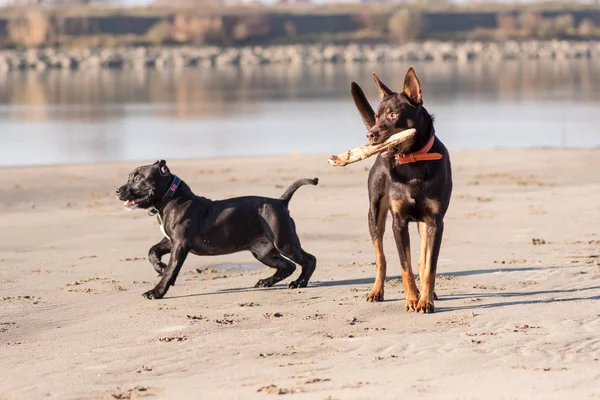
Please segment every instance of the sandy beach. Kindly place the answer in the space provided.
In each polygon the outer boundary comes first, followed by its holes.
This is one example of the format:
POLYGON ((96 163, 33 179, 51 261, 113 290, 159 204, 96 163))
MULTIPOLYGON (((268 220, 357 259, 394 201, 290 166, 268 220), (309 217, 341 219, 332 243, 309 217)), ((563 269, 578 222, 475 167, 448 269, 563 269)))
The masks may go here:
MULTIPOLYGON (((215 199, 250 194, 278 197, 291 182, 300 177, 320 177, 319 187, 302 187, 289 204, 304 248, 317 257, 317 269, 307 289, 289 290, 286 285, 300 273, 270 289, 253 289, 256 280, 270 276, 272 269, 258 265, 249 252, 219 257, 188 257, 178 281, 163 300, 147 301, 141 295, 159 280, 146 258, 148 249, 162 238, 156 220, 142 211, 127 212, 113 194, 137 163, 0 168, 0 373, 0 399, 193 399, 264 399, 278 397, 297 399, 600 399, 600 150, 536 150, 467 150, 451 152, 455 184, 438 268, 436 314, 405 313, 398 258, 388 221, 385 245, 389 265, 384 303, 365 302, 375 277, 374 255, 367 229, 367 171, 372 159, 343 168, 328 167, 327 156, 289 156, 234 159, 172 160, 167 164, 200 195, 215 199)), ((413 261, 419 250, 416 226, 411 226, 413 261)))

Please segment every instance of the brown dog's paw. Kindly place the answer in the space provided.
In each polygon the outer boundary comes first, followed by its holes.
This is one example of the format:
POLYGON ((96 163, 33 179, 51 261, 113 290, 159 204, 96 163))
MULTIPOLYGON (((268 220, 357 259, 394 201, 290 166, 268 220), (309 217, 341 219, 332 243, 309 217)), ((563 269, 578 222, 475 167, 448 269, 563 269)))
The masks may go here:
POLYGON ((426 298, 421 298, 418 303, 416 309, 417 312, 430 313, 434 313, 435 310, 433 300, 426 298))
POLYGON ((163 298, 164 294, 156 289, 156 288, 153 289, 146 292, 142 295, 143 297, 149 300, 159 299, 163 298))
POLYGON ((382 290, 380 291, 372 291, 367 297, 367 301, 370 302, 383 302, 384 300, 384 291, 382 290))
POLYGON ((410 296, 412 297, 407 297, 405 303, 405 309, 407 312, 416 311, 417 309, 417 305, 418 301, 416 296, 414 297, 410 296))

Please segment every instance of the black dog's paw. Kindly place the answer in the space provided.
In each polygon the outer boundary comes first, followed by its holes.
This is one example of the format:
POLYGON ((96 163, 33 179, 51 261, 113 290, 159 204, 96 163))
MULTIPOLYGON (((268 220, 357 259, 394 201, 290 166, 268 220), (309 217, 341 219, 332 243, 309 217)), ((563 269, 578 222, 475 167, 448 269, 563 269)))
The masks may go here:
POLYGON ((257 288, 265 288, 273 286, 274 282, 268 278, 266 279, 262 279, 257 282, 254 287, 257 288))
POLYGON ((299 280, 292 281, 288 286, 289 290, 290 289, 304 288, 307 287, 308 282, 303 279, 297 279, 299 280))
POLYGON ((164 294, 166 294, 162 291, 156 289, 158 288, 154 288, 154 289, 148 291, 143 294, 143 297, 149 300, 159 299, 163 298, 164 294))

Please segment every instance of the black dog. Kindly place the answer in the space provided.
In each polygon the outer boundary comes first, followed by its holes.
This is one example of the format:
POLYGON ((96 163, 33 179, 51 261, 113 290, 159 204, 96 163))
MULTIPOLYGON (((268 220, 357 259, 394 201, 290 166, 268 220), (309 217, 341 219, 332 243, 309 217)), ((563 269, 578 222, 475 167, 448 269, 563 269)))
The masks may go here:
POLYGON ((222 255, 248 250, 262 263, 277 270, 275 274, 267 279, 259 280, 255 287, 269 287, 291 275, 295 270, 295 262, 303 267, 300 277, 289 284, 290 288, 306 287, 316 267, 316 258, 302 249, 296 231, 295 224, 289 213, 288 204, 292 196, 299 187, 307 184, 318 185, 318 179, 301 179, 292 184, 279 199, 251 196, 215 201, 194 194, 186 183, 170 172, 164 159, 152 164, 136 168, 129 176, 128 182, 116 191, 117 198, 125 203, 126 208, 150 209, 152 214, 157 214, 161 230, 165 237, 150 249, 148 257, 154 268, 162 278, 156 287, 143 294, 148 299, 161 299, 175 282, 188 253, 199 255, 222 255), (168 265, 161 262, 161 256, 171 253, 168 265))
POLYGON ((423 106, 420 83, 412 66, 406 74, 402 93, 394 93, 373 74, 381 99, 376 114, 372 109, 360 87, 354 81, 351 88, 354 101, 368 130, 367 137, 370 144, 381 143, 394 133, 410 128, 416 129, 415 137, 397 147, 379 154, 369 174, 368 185, 370 204, 368 217, 370 234, 376 253, 376 281, 367 301, 383 301, 386 270, 386 261, 383 250, 383 238, 388 210, 392 212, 394 237, 399 255, 402 272, 402 280, 406 295, 406 311, 414 310, 429 313, 434 312, 434 299, 437 299, 434 290, 438 257, 441 245, 444 225, 443 219, 449 205, 452 189, 451 167, 448 151, 439 139, 434 136, 433 118, 423 106), (421 241, 419 272, 421 283, 420 293, 416 286, 411 264, 408 224, 411 220, 417 222, 421 241))

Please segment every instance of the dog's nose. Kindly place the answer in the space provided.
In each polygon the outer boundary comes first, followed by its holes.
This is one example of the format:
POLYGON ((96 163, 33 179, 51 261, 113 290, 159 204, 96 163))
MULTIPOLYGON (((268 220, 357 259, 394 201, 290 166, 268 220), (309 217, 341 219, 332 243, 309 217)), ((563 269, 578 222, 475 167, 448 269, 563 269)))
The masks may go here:
POLYGON ((374 141, 378 139, 379 137, 379 132, 377 131, 369 131, 366 135, 369 141, 374 141))
POLYGON ((119 195, 121 191, 121 189, 119 188, 116 189, 116 194, 119 195))

